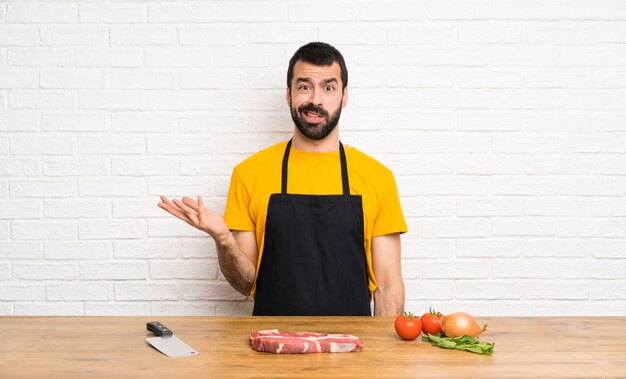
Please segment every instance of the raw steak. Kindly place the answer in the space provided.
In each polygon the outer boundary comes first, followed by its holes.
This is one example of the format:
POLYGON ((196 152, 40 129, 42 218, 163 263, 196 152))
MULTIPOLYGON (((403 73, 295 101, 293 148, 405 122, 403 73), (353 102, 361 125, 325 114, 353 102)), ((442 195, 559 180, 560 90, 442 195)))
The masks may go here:
POLYGON ((250 334, 250 343, 253 349, 262 352, 266 352, 282 354, 330 352, 330 353, 347 352, 358 352, 362 350, 363 344, 356 336, 345 334, 329 334, 309 332, 294 333, 286 332, 280 332, 277 329, 269 330, 256 331, 250 334))

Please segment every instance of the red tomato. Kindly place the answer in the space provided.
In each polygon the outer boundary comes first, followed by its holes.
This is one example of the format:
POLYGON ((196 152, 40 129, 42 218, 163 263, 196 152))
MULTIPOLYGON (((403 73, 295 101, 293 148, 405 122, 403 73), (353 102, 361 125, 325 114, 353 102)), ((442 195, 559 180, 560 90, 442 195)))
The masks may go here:
POLYGON ((422 324, 419 317, 415 316, 411 313, 405 313, 398 316, 395 320, 395 328, 396 332, 402 339, 407 340, 413 340, 418 337, 421 333, 422 329, 422 324))
POLYGON ((425 334, 429 334, 433 335, 438 333, 442 333, 442 329, 441 322, 443 315, 439 312, 434 311, 431 307, 429 312, 424 314, 421 318, 422 326, 422 330, 425 334))

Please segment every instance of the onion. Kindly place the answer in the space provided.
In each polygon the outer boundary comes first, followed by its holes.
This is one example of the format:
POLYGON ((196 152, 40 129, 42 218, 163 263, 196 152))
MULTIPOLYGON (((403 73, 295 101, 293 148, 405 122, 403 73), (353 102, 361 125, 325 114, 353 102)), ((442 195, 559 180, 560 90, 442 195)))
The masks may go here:
POLYGON ((443 318, 441 323, 443 332, 447 337, 460 337, 464 335, 475 337, 479 335, 487 329, 487 325, 480 327, 478 323, 470 314, 463 312, 458 312, 446 316, 443 318))

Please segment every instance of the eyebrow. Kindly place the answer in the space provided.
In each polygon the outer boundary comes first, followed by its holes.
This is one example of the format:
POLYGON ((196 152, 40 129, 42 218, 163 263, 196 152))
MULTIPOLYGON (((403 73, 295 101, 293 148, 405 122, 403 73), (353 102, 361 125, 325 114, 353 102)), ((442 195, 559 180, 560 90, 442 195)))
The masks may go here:
MULTIPOLYGON (((298 77, 296 81, 297 82, 299 82, 312 83, 312 82, 311 78, 305 77, 298 77)), ((325 79, 321 82, 324 84, 327 84, 333 82, 338 83, 337 79, 335 78, 328 78, 330 79, 325 79)))

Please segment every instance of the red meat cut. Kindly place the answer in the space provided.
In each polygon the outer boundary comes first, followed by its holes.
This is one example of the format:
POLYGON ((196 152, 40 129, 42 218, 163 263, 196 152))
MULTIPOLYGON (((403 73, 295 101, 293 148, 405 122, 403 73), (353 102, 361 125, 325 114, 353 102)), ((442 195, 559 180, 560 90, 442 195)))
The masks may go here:
POLYGON ((265 352, 281 354, 290 354, 328 352, 332 353, 345 352, 358 352, 362 350, 363 344, 358 337, 347 334, 331 334, 308 332, 295 333, 287 332, 279 332, 277 329, 252 332, 249 337, 251 346, 254 350, 261 352, 265 352))

